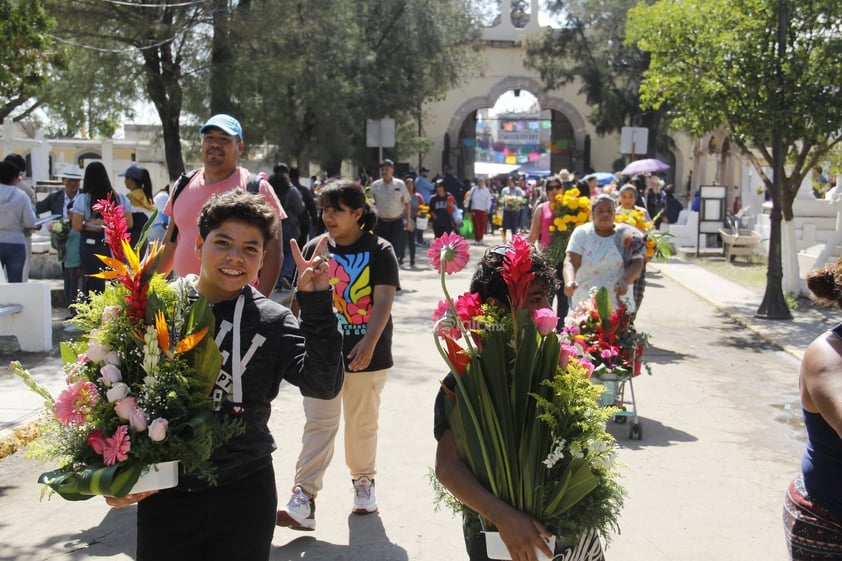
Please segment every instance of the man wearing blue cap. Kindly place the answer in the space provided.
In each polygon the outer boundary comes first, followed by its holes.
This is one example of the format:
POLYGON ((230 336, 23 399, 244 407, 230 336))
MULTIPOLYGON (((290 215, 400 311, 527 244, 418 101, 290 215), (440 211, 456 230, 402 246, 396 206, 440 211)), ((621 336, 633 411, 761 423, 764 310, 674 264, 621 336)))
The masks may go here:
MULTIPOLYGON (((233 117, 225 114, 218 114, 211 117, 199 130, 202 137, 201 154, 204 165, 178 193, 174 190, 163 212, 170 218, 166 235, 164 251, 157 270, 167 275, 171 270, 178 277, 199 273, 200 262, 194 250, 196 240, 199 236, 197 218, 204 205, 212 196, 237 189, 247 190, 250 172, 238 164, 244 147, 241 124, 233 117)), ((266 257, 257 277, 257 289, 268 297, 275 288, 280 272, 283 255, 279 239, 274 239, 266 247, 266 257)), ((286 219, 286 214, 268 181, 260 180, 258 191, 276 211, 280 220, 286 219)), ((229 274, 239 274, 233 266, 229 274)))

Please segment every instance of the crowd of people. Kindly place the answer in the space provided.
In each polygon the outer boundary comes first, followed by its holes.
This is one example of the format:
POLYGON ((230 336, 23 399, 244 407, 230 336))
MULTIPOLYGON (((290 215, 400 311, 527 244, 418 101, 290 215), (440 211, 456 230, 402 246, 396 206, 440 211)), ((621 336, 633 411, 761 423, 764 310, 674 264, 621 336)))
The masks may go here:
MULTIPOLYGON (((640 304, 645 257, 643 232, 615 220, 615 214, 637 209, 666 222, 671 221, 669 191, 660 178, 632 178, 629 184, 600 186, 594 178, 583 179, 566 170, 540 181, 514 175, 461 181, 448 168, 433 178, 425 165, 398 178, 393 160, 381 160, 378 179, 367 183, 337 179, 301 185, 299 169, 279 162, 270 174, 255 174, 238 164, 244 147, 242 125, 229 115, 213 115, 200 129, 202 166, 156 193, 148 171, 134 164, 123 171, 126 194, 115 189, 102 162, 64 166, 59 175, 63 187, 38 202, 21 185, 22 169, 11 161, 0 163, 1 219, 4 225, 14 220, 15 235, 0 238, 0 259, 13 283, 23 280, 26 234, 34 230, 37 216, 49 213, 51 236, 64 272, 65 298, 70 305, 90 292, 103 290, 105 280, 90 277, 104 267, 96 254, 107 255, 102 217, 94 203, 107 197, 120 203, 132 244, 141 244, 145 225, 149 240, 164 244, 157 272, 186 281, 212 304, 218 323, 227 322, 248 335, 250 372, 259 367, 261 375, 245 376, 245 364, 235 373, 220 372, 219 391, 229 396, 230 414, 247 411, 243 446, 214 456, 227 473, 218 487, 201 486, 188 476, 177 488, 107 500, 117 508, 138 502, 138 559, 194 559, 234 557, 245 559, 267 559, 274 525, 314 531, 317 498, 333 456, 335 439, 344 418, 345 461, 353 487, 353 514, 378 512, 375 486, 380 399, 392 365, 392 304, 401 286, 400 269, 417 267, 416 248, 427 246, 426 231, 436 237, 471 225, 474 244, 486 246, 486 235, 498 232, 504 245, 521 233, 528 233, 537 260, 544 264, 553 219, 550 198, 575 187, 590 203, 593 220, 573 230, 564 260, 546 264, 545 297, 557 298, 561 318, 596 286, 609 287, 614 303, 622 301, 632 310, 640 304), (279 506, 271 460, 272 437, 267 428, 270 406, 282 378, 301 387, 305 425, 288 502, 279 506), (189 532, 173 523, 214 504, 241 514, 236 525, 210 517, 192 520, 189 532), (291 312, 270 300, 277 289, 291 292, 291 312), (429 226, 416 229, 421 211, 429 213, 429 226)), ((441 462, 457 465, 446 429, 437 434, 441 462)), ((484 499, 458 480, 449 480, 456 490, 484 499)), ((515 513, 508 513, 519 525, 524 522, 515 513)), ((242 352, 236 343, 228 353, 242 352)), ((482 559, 482 553, 470 553, 472 559, 482 559)))

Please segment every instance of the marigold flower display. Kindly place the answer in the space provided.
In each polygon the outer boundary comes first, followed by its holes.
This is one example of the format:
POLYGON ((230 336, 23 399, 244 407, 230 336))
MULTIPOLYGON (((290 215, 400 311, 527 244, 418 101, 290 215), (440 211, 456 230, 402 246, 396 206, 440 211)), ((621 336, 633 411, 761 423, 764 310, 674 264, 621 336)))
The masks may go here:
MULTIPOLYGON (((653 259, 664 262, 672 256, 673 252, 669 240, 673 235, 668 232, 656 229, 653 221, 646 218, 646 213, 642 210, 636 208, 631 210, 626 210, 616 213, 615 220, 618 223, 626 223, 632 225, 644 234, 646 246, 646 260, 653 259)), ((660 217, 660 212, 655 218, 660 217)))
MULTIPOLYGON (((589 365, 567 352, 563 355, 555 328, 558 318, 550 308, 529 312, 527 294, 533 277, 531 249, 523 236, 516 236, 503 256, 503 278, 508 289, 509 307, 492 301, 481 304, 477 295, 451 300, 446 287, 446 268, 438 265, 445 297, 438 305, 433 340, 457 382, 453 391, 441 383, 446 396, 445 409, 459 455, 486 489, 516 509, 534 516, 556 534, 572 538, 593 529, 604 534, 616 527, 624 496, 613 463, 615 440, 604 428, 614 408, 602 408, 597 404, 602 387, 589 383, 589 365)), ((441 501, 479 521, 478 517, 433 479, 441 501)), ((452 235, 437 244, 454 243, 452 235)))
POLYGON ((571 234, 576 227, 587 222, 590 218, 590 203, 588 198, 581 195, 577 188, 572 188, 563 192, 559 191, 549 202, 554 218, 549 228, 552 233, 552 236, 548 250, 548 256, 553 263, 561 263, 565 256, 566 250, 571 234))
MULTIPOLYGON (((38 480, 69 500, 83 500, 95 495, 126 496, 145 467, 160 462, 178 460, 186 472, 213 481, 214 476, 209 459, 214 449, 241 431, 243 422, 219 422, 208 394, 221 365, 221 357, 212 336, 214 317, 206 301, 189 294, 186 287, 178 282, 170 284, 154 270, 162 248, 155 241, 142 259, 129 243, 123 210, 110 201, 98 201, 97 208, 104 218, 106 238, 113 256, 98 256, 109 268, 96 276, 110 281, 102 294, 93 294, 89 302, 76 304, 77 315, 74 320, 84 331, 76 342, 62 343, 61 352, 68 385, 55 400, 18 362, 12 363, 13 370, 34 391, 44 398, 49 417, 42 436, 30 445, 27 456, 47 461, 59 461, 61 468, 42 474, 38 480)), ((138 247, 146 241, 143 234, 138 247)))

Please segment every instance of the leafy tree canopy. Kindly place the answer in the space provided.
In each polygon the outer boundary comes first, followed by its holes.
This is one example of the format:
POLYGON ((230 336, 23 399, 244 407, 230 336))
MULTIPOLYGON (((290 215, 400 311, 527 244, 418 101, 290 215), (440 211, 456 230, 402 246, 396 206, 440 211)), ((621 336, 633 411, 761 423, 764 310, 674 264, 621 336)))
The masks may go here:
POLYGON ((729 130, 729 138, 742 148, 770 189, 773 184, 762 168, 772 165, 771 149, 772 129, 777 122, 782 128, 790 174, 783 178, 782 209, 786 220, 792 220, 792 203, 805 175, 841 140, 842 106, 839 102, 842 79, 842 4, 834 0, 784 0, 787 18, 786 49, 782 59, 778 57, 778 0, 661 0, 650 6, 639 5, 630 11, 627 26, 627 41, 648 53, 652 59, 641 84, 641 100, 645 107, 667 107, 677 126, 701 136, 720 127, 729 130), (782 87, 777 97, 779 78, 782 87))
POLYGON ((551 0, 548 4, 549 9, 564 22, 563 27, 546 29, 544 33, 528 42, 526 65, 538 71, 547 88, 552 89, 578 81, 579 90, 592 110, 589 119, 600 135, 619 132, 623 126, 640 126, 649 128, 654 134, 656 151, 669 149, 668 123, 663 118, 665 111, 659 108, 641 109, 639 95, 640 79, 649 64, 649 55, 636 46, 625 41, 627 11, 638 2, 634 0, 551 0))
POLYGON ((42 0, 31 0, 23 2, 0 0, 0 121, 10 115, 19 118, 31 113, 39 104, 35 98, 46 81, 52 66, 62 64, 61 52, 53 43, 48 34, 55 28, 55 21, 46 11, 42 0))
POLYGON ((389 116, 397 120, 418 119, 424 102, 440 97, 471 74, 479 44, 480 28, 462 0, 368 0, 352 3, 327 0, 252 0, 237 7, 229 26, 232 44, 236 46, 231 67, 231 110, 243 117, 248 141, 263 140, 277 147, 277 158, 297 160, 301 165, 316 160, 325 168, 336 172, 342 159, 365 161, 365 119, 389 116))

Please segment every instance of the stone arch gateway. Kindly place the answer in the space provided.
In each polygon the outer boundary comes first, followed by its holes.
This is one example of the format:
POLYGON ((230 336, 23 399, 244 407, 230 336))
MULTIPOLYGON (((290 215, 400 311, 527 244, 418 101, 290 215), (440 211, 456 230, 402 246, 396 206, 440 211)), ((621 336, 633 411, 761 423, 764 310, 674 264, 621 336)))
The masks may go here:
POLYGON ((554 138, 563 138, 572 142, 572 151, 568 154, 551 156, 551 171, 555 173, 563 167, 574 168, 580 172, 584 171, 584 161, 590 157, 586 153, 588 132, 585 120, 577 108, 563 98, 550 95, 536 78, 525 76, 508 76, 491 85, 486 96, 476 96, 463 101, 450 118, 446 133, 449 140, 442 153, 442 167, 449 165, 457 169, 457 174, 463 177, 469 176, 473 160, 466 157, 461 151, 462 139, 468 135, 476 121, 474 117, 477 110, 493 106, 498 98, 506 92, 512 90, 526 90, 536 96, 541 109, 553 111, 553 123, 554 138))

